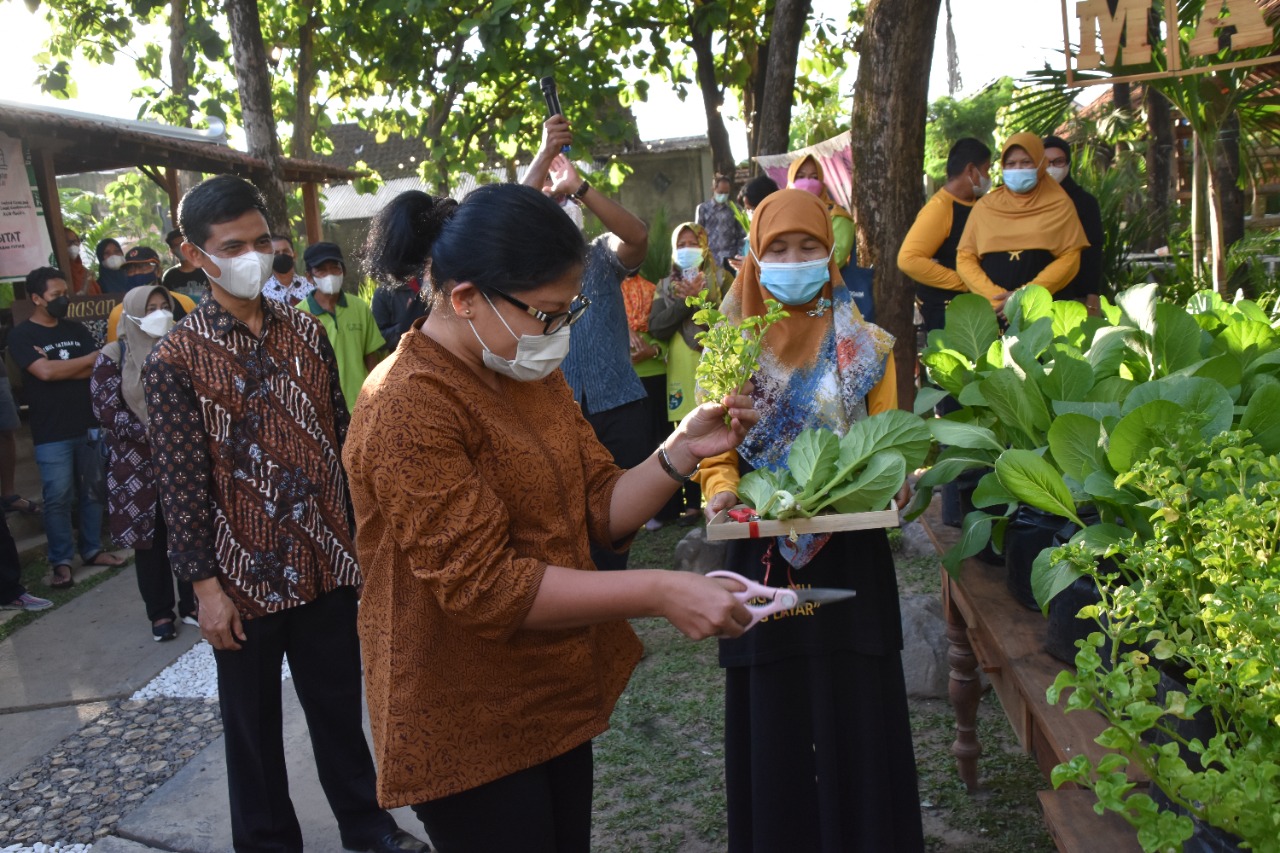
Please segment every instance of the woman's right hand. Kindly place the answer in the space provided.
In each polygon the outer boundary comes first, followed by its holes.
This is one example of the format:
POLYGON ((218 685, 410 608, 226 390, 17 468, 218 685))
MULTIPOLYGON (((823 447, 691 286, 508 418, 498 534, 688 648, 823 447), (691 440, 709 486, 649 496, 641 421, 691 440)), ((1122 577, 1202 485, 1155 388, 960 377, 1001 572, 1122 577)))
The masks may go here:
POLYGON ((709 523, 719 512, 733 508, 739 501, 738 496, 734 493, 730 491, 722 491, 712 497, 704 508, 704 515, 709 523))
POLYGON ((696 640, 711 638, 735 638, 742 635, 753 618, 745 605, 731 593, 739 585, 729 580, 709 578, 685 572, 671 571, 666 574, 660 610, 664 618, 689 638, 696 640))

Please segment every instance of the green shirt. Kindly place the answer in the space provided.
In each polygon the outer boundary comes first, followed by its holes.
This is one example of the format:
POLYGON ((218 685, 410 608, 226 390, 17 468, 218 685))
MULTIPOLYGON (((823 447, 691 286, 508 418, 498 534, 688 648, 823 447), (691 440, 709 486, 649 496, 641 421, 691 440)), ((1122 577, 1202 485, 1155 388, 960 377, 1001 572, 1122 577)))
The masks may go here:
POLYGON ((369 372, 365 365, 365 356, 385 347, 385 340, 378 328, 369 305, 358 297, 344 293, 339 294, 334 314, 321 307, 313 293, 297 304, 298 309, 317 317, 326 331, 337 361, 340 383, 349 411, 353 408, 362 385, 369 372))

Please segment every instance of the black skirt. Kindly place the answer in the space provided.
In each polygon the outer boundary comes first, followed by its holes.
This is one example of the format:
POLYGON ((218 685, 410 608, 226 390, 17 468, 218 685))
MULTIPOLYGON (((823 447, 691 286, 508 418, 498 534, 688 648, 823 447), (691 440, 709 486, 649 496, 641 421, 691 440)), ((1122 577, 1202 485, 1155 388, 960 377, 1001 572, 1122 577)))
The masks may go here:
POLYGON ((834 534, 809 565, 797 570, 781 558, 774 540, 736 540, 729 547, 725 567, 772 586, 803 585, 856 589, 855 599, 763 622, 738 640, 721 641, 721 663, 726 669, 726 777, 730 853, 848 853, 852 851, 907 853, 924 849, 915 764, 901 659, 901 627, 892 555, 883 529, 834 534))

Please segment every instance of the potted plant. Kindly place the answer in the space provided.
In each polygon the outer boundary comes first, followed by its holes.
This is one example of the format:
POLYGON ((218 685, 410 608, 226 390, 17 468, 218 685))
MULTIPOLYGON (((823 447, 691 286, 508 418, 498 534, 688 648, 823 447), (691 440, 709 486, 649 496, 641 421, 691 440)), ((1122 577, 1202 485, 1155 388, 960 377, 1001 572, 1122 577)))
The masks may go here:
POLYGON ((1065 699, 1066 711, 1096 709, 1108 724, 1097 742, 1114 751, 1095 763, 1082 754, 1052 771, 1054 787, 1071 782, 1095 791, 1098 811, 1113 810, 1136 827, 1144 851, 1175 850, 1208 832, 1196 822, 1217 828, 1256 851, 1280 851, 1280 523, 1280 457, 1264 452, 1246 431, 1231 431, 1206 439, 1195 421, 1167 422, 1162 442, 1120 479, 1144 497, 1152 526, 1151 536, 1128 535, 1105 549, 1129 575, 1130 583, 1113 587, 1098 567, 1096 550, 1080 541, 1056 550, 1053 559, 1097 580, 1101 604, 1084 611, 1098 626, 1076 655, 1076 670, 1061 673, 1047 695, 1051 705, 1065 699), (1128 766, 1137 765, 1151 781, 1161 803, 1125 777, 1128 766), (1185 726, 1196 717, 1209 728, 1198 735, 1185 726))

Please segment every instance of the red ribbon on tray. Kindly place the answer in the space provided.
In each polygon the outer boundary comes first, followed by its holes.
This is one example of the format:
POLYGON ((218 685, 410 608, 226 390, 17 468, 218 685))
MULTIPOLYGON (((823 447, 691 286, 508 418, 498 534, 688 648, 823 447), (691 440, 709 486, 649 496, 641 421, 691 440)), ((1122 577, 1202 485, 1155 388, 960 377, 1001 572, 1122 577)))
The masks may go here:
POLYGON ((758 523, 758 516, 752 509, 745 507, 739 507, 728 511, 728 516, 737 522, 749 524, 749 534, 750 538, 759 538, 758 523))

